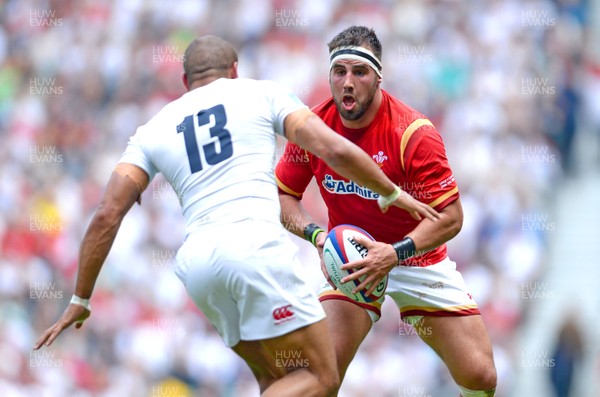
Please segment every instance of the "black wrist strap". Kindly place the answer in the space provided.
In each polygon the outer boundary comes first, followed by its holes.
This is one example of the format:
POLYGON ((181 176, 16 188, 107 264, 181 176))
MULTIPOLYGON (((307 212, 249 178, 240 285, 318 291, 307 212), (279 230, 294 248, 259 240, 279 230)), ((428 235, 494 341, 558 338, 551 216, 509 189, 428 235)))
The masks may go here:
POLYGON ((322 228, 317 225, 313 223, 311 223, 305 227, 303 231, 304 236, 306 240, 307 240, 312 243, 311 244, 315 245, 316 236, 321 232, 325 232, 322 228))
POLYGON ((414 241, 410 237, 406 237, 400 241, 393 244, 392 245, 398 256, 399 262, 401 262, 411 257, 416 255, 416 247, 414 241))

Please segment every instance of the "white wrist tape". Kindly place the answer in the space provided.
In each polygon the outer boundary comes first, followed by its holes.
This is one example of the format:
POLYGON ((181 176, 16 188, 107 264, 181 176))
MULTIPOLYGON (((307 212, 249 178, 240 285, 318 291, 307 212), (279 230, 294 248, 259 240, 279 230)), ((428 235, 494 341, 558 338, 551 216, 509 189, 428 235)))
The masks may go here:
POLYGON ((89 299, 84 299, 79 297, 75 295, 73 295, 70 302, 72 304, 77 304, 82 306, 88 310, 89 311, 91 311, 91 306, 89 302, 89 299))
POLYGON ((379 196, 377 200, 380 209, 384 209, 386 208, 394 202, 399 197, 402 192, 402 189, 398 186, 396 186, 395 189, 390 195, 386 196, 379 196))

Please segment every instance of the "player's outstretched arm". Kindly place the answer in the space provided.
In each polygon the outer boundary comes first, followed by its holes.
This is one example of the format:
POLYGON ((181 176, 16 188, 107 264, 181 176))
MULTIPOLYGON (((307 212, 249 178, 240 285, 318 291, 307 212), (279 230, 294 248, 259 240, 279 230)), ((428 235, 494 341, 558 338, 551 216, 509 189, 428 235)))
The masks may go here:
MULTIPOLYGON (((111 176, 100 204, 87 229, 80 247, 78 272, 75 292, 75 296, 81 299, 86 300, 90 298, 98 275, 114 241, 122 221, 126 214, 134 203, 139 200, 140 195, 148 183, 148 176, 144 171, 134 165, 126 164, 118 164, 111 176)), ((85 320, 91 315, 90 310, 80 303, 71 302, 57 322, 47 329, 36 342, 34 346, 36 350, 44 345, 49 346, 63 330, 76 323, 76 328, 80 328, 85 320)))
POLYGON ((405 194, 387 177, 364 151, 348 140, 331 130, 318 116, 307 110, 299 110, 288 115, 285 120, 285 132, 288 139, 321 158, 339 174, 378 193, 384 200, 379 204, 383 211, 387 210, 388 206, 395 205, 408 211, 415 219, 419 220, 424 217, 434 221, 438 218, 436 211, 405 194))

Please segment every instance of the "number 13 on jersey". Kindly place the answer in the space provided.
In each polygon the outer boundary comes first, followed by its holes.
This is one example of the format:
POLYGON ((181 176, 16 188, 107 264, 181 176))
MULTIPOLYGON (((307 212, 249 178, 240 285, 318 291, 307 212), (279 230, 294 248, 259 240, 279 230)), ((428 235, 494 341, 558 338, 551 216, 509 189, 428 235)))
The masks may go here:
MULTIPOLYGON (((210 137, 217 139, 212 139, 207 143, 201 146, 205 160, 208 165, 214 165, 223 161, 229 158, 233 155, 233 149, 231 141, 231 134, 225 127, 227 119, 224 106, 220 104, 208 109, 201 110, 197 114, 197 126, 200 127, 211 124, 211 114, 214 118, 214 125, 209 128, 210 137)), ((177 126, 177 133, 183 133, 190 167, 191 173, 201 171, 203 167, 196 135, 196 130, 194 126, 194 115, 189 115, 184 118, 183 122, 177 126)), ((202 141, 204 141, 203 137, 197 137, 202 141)))

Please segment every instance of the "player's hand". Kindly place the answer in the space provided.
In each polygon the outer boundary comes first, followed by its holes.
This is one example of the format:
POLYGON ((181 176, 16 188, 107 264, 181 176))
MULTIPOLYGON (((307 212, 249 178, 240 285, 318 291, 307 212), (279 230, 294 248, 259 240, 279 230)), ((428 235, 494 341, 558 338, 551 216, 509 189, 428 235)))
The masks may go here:
POLYGON ((323 247, 327 236, 327 232, 318 233, 315 239, 315 245, 318 251, 320 259, 321 270, 327 281, 332 287, 335 291, 337 288, 332 281, 328 273, 323 260, 323 247))
MULTIPOLYGON (((398 207, 405 210, 416 220, 422 220, 422 216, 432 221, 435 221, 440 218, 439 213, 434 209, 428 205, 419 201, 403 190, 398 197, 391 205, 398 207)), ((382 208, 382 212, 387 212, 388 207, 382 208)))
POLYGON ((58 321, 53 325, 44 331, 44 332, 36 342, 33 349, 38 350, 43 345, 50 346, 56 338, 61 332, 75 323, 75 328, 78 329, 82 327, 84 321, 90 316, 91 312, 81 305, 77 304, 69 304, 58 321))
POLYGON ((387 274, 398 264, 398 257, 392 246, 388 244, 371 240, 364 236, 357 234, 353 238, 359 244, 367 248, 368 253, 365 258, 347 263, 340 268, 344 270, 352 269, 353 273, 343 278, 340 282, 344 283, 354 280, 366 275, 366 277, 357 287, 353 289, 353 294, 366 289, 366 294, 370 295, 387 274))

